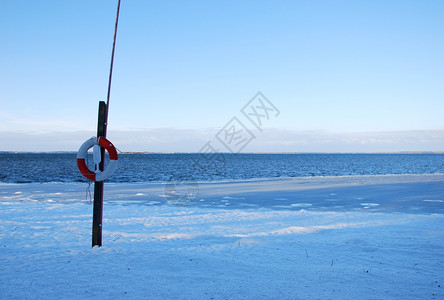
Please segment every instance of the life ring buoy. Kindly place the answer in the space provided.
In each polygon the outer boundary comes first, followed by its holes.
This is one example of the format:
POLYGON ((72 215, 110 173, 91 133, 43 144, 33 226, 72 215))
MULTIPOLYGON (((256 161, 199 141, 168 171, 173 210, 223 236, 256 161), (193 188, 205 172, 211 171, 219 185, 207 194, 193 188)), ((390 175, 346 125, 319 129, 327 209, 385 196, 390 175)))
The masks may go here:
POLYGON ((77 155, 77 164, 79 169, 83 176, 92 181, 102 181, 108 178, 112 175, 115 170, 117 166, 118 155, 116 149, 110 141, 103 137, 92 137, 84 142, 79 149, 77 155), (95 173, 89 169, 86 163, 87 151, 95 145, 98 145, 104 147, 108 151, 110 159, 108 166, 106 167, 104 171, 95 173))

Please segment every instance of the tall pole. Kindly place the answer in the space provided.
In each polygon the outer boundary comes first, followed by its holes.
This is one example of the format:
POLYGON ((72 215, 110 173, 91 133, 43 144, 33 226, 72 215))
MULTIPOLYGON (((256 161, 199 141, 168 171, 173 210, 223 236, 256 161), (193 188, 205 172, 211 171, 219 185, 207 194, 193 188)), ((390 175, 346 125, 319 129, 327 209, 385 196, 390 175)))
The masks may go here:
MULTIPOLYGON (((120 0, 118 0, 113 42, 111 58, 107 97, 107 102, 101 101, 99 103, 97 133, 97 137, 106 137, 107 131, 109 106, 111 87, 113 66, 115 49, 117 31, 120 8, 120 0)), ((94 188, 93 222, 92 235, 92 247, 102 245, 102 231, 103 207, 104 181, 95 181, 94 188)), ((99 170, 104 171, 105 152, 104 148, 100 146, 101 160, 99 164, 99 170)))
POLYGON ((114 57, 116 40, 118 24, 120 9, 120 0, 118 0, 117 9, 116 19, 115 24, 113 42, 111 58, 110 68, 108 85, 107 100, 106 105, 105 124, 105 128, 104 137, 106 137, 107 128, 108 116, 110 98, 111 88, 113 69, 114 57))

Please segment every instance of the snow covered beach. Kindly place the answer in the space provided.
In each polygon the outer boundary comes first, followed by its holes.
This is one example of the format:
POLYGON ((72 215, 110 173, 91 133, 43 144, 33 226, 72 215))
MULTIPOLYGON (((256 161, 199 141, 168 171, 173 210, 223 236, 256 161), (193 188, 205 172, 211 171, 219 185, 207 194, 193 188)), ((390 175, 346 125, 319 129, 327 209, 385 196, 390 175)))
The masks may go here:
POLYGON ((444 174, 425 175, 388 175, 288 178, 199 183, 197 196, 181 206, 169 205, 165 185, 136 183, 126 184, 106 183, 102 247, 90 248, 92 208, 85 194, 87 185, 82 183, 0 184, 1 215, 0 220, 0 293, 4 299, 86 299, 90 298, 109 299, 160 299, 164 298, 195 299, 443 299, 444 274, 444 174))

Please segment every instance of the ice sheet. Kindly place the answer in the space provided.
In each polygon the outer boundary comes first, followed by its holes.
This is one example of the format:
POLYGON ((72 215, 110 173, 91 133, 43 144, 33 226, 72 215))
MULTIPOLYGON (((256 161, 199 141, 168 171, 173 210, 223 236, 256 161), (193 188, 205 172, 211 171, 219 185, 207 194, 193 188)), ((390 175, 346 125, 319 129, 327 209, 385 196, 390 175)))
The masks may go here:
POLYGON ((159 299, 163 298, 190 299, 342 299, 346 298, 365 299, 441 299, 444 257, 443 175, 343 177, 269 180, 199 184, 199 195, 185 207, 168 205, 162 184, 105 184, 103 247, 90 248, 92 207, 86 198, 86 186, 82 184, 52 184, 0 185, 0 294, 6 299, 123 299, 159 299))

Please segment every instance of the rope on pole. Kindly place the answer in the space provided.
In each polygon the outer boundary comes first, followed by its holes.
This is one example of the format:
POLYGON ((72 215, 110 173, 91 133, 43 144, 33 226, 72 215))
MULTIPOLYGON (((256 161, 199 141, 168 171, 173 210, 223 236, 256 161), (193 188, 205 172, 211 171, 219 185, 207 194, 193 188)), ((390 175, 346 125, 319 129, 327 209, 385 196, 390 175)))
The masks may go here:
POLYGON ((116 40, 118 24, 120 9, 120 0, 118 0, 117 9, 116 19, 115 24, 114 34, 112 50, 110 67, 109 78, 107 96, 106 106, 105 123, 105 128, 104 137, 106 137, 107 126, 108 122, 108 116, 110 97, 111 89, 112 77, 113 67, 115 48, 116 40))

